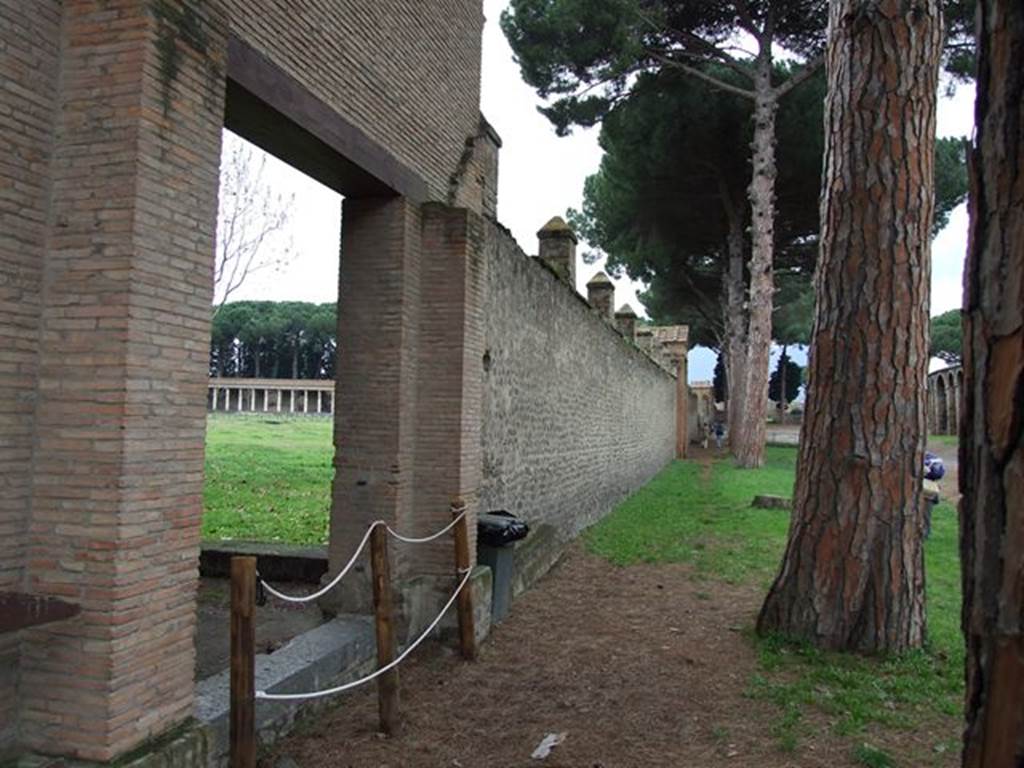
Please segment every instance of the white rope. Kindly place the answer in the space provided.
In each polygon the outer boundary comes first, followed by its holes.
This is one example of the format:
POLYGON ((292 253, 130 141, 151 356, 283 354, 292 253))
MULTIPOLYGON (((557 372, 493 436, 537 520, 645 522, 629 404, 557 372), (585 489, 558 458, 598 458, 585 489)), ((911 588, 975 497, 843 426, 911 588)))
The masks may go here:
POLYGON ((331 590, 340 582, 353 566, 364 548, 374 528, 380 525, 384 525, 383 521, 378 520, 371 523, 358 546, 349 561, 339 573, 326 585, 319 590, 309 595, 302 596, 285 594, 275 589, 260 576, 259 580, 266 591, 281 600, 294 603, 304 603, 318 599, 331 590))
POLYGON ((426 543, 435 540, 450 531, 467 513, 467 509, 465 507, 458 515, 454 517, 450 523, 435 533, 424 537, 408 537, 401 534, 396 531, 389 526, 386 526, 389 533, 395 538, 401 541, 412 544, 426 543))
POLYGON ((450 531, 468 512, 465 507, 451 522, 435 533, 424 537, 407 537, 394 530, 383 520, 375 520, 370 524, 358 546, 349 561, 339 573, 326 585, 316 592, 309 595, 291 595, 283 593, 274 588, 260 576, 259 580, 266 592, 283 601, 295 603, 304 603, 318 599, 335 587, 352 568, 365 546, 374 528, 382 524, 392 536, 401 541, 412 544, 425 543, 435 540, 450 531))
POLYGON ((359 686, 371 681, 394 668, 404 660, 435 628, 445 614, 449 610, 461 591, 465 587, 471 576, 471 569, 466 569, 462 580, 438 615, 422 634, 395 659, 367 676, 333 688, 306 693, 276 694, 260 690, 256 691, 255 696, 256 700, 303 700, 330 696, 359 686))

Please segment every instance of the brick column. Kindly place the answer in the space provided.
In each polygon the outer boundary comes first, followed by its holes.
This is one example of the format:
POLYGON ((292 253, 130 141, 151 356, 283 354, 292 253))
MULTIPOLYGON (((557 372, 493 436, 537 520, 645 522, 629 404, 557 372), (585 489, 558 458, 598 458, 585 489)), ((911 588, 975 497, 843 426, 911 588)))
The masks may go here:
MULTIPOLYGON (((463 209, 428 203, 423 209, 422 272, 423 287, 420 318, 416 437, 416 516, 403 522, 415 531, 426 533, 439 529, 450 520, 450 505, 453 499, 465 500, 471 515, 470 535, 471 555, 475 562, 475 517, 478 507, 482 469, 481 422, 484 344, 483 324, 484 260, 483 254, 484 222, 479 216, 463 209)), ((435 544, 421 545, 409 551, 409 570, 415 574, 452 576, 452 541, 447 536, 435 544)))
POLYGON ((631 342, 635 343, 637 315, 633 309, 629 304, 625 304, 615 312, 614 317, 615 324, 624 337, 631 342))
MULTIPOLYGON (((0 78, 6 85, 0 89, 0 130, 3 136, 0 167, 0 313, 0 590, 19 590, 23 586, 28 513, 30 506, 34 410, 42 297, 50 166, 52 162, 53 116, 57 104, 61 11, 59 3, 0 1, 0 78)), ((19 634, 0 635, 0 763, 11 757, 18 728, 17 686, 19 634)))
POLYGON ((78 2, 63 4, 60 108, 57 112, 45 262, 46 290, 42 309, 30 520, 25 591, 68 599, 83 606, 79 618, 23 633, 20 686, 21 732, 26 748, 106 762, 189 717, 192 711, 194 605, 201 505, 210 312, 223 90, 224 19, 213 17, 210 4, 210 3, 78 2))
POLYGON ((577 239, 571 227, 559 216, 555 216, 546 223, 537 233, 539 244, 538 258, 549 266, 559 277, 567 282, 574 292, 576 288, 576 251, 577 239))
POLYGON ((687 356, 688 352, 688 326, 667 326, 654 328, 655 342, 659 345, 664 359, 675 368, 677 378, 676 391, 676 458, 687 458, 689 439, 688 432, 688 411, 689 397, 687 356))
MULTIPOLYGON (((394 524, 411 518, 415 439, 417 322, 419 316, 420 214, 418 207, 401 197, 348 199, 343 202, 338 317, 338 339, 334 443, 336 448, 329 547, 330 574, 336 572, 349 558, 370 522, 378 517, 394 524)), ((368 569, 347 576, 338 595, 327 598, 347 610, 368 611, 372 606, 368 569)), ((404 576, 402 557, 396 557, 395 578, 404 576)))
POLYGON ((586 285, 588 301, 600 317, 610 323, 614 322, 614 308, 615 288, 613 283, 604 271, 598 271, 586 285))

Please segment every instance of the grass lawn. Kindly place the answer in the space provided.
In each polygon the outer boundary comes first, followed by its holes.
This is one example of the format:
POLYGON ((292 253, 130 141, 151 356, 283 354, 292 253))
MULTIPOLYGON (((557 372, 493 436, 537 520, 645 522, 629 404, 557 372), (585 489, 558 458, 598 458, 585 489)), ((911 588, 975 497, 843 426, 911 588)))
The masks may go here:
MULTIPOLYGON (((934 754, 918 756, 922 765, 958 747, 962 698, 963 642, 959 630, 960 590, 956 516, 953 506, 944 502, 935 510, 931 537, 926 546, 928 648, 897 657, 869 658, 825 652, 775 637, 756 638, 750 626, 747 631, 759 657, 760 672, 749 682, 747 695, 776 703, 780 714, 773 728, 782 750, 796 750, 802 733, 824 720, 838 735, 849 736, 855 760, 868 767, 895 765, 890 755, 868 742, 886 743, 927 723, 941 722, 951 739, 931 746, 934 754)), ((589 549, 617 564, 675 561, 692 562, 699 578, 751 584, 766 591, 780 563, 788 531, 789 511, 750 508, 751 498, 758 493, 792 496, 796 448, 768 447, 766 467, 755 471, 736 469, 728 459, 704 467, 694 462, 676 462, 584 535, 589 549)))
POLYGON ((202 536, 209 539, 249 539, 306 544, 323 543, 327 540, 333 453, 331 419, 300 417, 231 416, 212 414, 208 416, 206 440, 206 471, 202 536))
POLYGON ((939 446, 956 447, 958 444, 958 435, 954 434, 930 434, 927 439, 928 446, 939 446))

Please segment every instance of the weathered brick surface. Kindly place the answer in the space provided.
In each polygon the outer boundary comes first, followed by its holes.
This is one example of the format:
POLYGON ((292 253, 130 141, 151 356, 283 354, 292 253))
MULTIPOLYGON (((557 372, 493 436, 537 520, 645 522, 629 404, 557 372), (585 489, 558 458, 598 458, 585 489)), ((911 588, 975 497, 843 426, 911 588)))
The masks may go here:
POLYGON ((478 133, 481 35, 483 20, 481 0, 303 0, 222 0, 231 18, 232 30, 281 67, 429 183, 433 199, 446 200, 451 180, 468 138, 478 133))
POLYGON ((224 20, 172 5, 109 0, 63 4, 59 109, 53 114, 55 138, 51 168, 44 301, 37 336, 38 373, 31 503, 23 586, 31 592, 65 597, 83 606, 80 618, 22 633, 19 694, 21 738, 29 749, 107 760, 190 715, 192 697, 192 640, 202 474, 206 356, 223 85, 224 20))
MULTIPOLYGON (((37 362, 36 344, 41 307, 42 267, 45 243, 49 169, 53 139, 52 115, 56 104, 60 17, 58 2, 25 3, 20 0, 0 0, 0 137, 0 589, 20 589, 24 573, 24 541, 30 501, 32 432, 37 362)), ((0 760, 12 747, 17 726, 15 687, 18 665, 17 636, 0 636, 0 760)))
POLYGON ((477 132, 472 138, 467 139, 463 154, 450 182, 448 203, 456 207, 465 208, 493 219, 497 217, 497 189, 501 140, 491 125, 481 116, 477 132))
MULTIPOLYGON (((420 291, 420 211, 403 198, 369 198, 360 200, 346 199, 343 205, 342 251, 339 289, 337 382, 334 439, 336 449, 329 554, 332 573, 348 560, 372 519, 383 519, 393 524, 410 518, 412 506, 416 400, 417 349, 420 291)), ((346 607, 366 608, 369 595, 366 571, 344 582, 342 597, 346 607)), ((400 563, 396 575, 402 576, 400 563)))
POLYGON ((551 523, 566 538, 607 513, 613 505, 647 480, 673 458, 675 435, 675 380, 596 315, 582 299, 534 259, 526 257, 511 238, 497 226, 490 227, 486 249, 485 338, 486 356, 482 418, 483 475, 481 509, 505 509, 535 523, 551 523))
MULTIPOLYGON (((16 739, 29 749, 108 761, 187 718, 192 706, 194 604, 201 497, 217 175, 230 35, 256 50, 393 158, 438 203, 416 204, 404 197, 345 199, 342 245, 331 564, 344 562, 371 519, 383 518, 414 534, 433 530, 448 520, 451 500, 515 510, 532 520, 550 519, 568 535, 654 472, 671 454, 672 380, 629 346, 547 270, 523 256, 495 222, 498 139, 478 117, 481 0, 37 0, 0 0, 0 422, 0 586, 71 599, 84 609, 76 619, 0 638, 0 751, 16 739)), ((450 538, 435 546, 397 552, 396 578, 448 579, 453 566, 450 538)), ((357 577, 347 583, 364 601, 371 592, 357 577)))
MULTIPOLYGON (((483 352, 485 220, 469 211, 428 204, 424 206, 421 279, 423 287, 420 313, 415 475, 416 504, 412 517, 403 521, 405 528, 425 534, 442 528, 450 519, 450 504, 458 498, 468 508, 471 552, 475 552, 475 520, 481 476, 480 428, 482 397, 481 362, 483 352)), ((417 574, 450 575, 454 568, 452 538, 448 536, 408 551, 408 568, 417 574)))

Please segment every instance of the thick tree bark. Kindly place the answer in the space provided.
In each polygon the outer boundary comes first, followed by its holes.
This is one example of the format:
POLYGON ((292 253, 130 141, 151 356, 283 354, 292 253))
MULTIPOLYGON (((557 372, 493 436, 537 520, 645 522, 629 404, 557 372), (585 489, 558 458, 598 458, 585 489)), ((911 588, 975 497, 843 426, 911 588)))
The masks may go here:
POLYGON ((773 266, 776 163, 775 158, 775 125, 778 106, 776 94, 772 87, 771 31, 769 27, 765 33, 756 67, 752 171, 752 178, 748 191, 752 216, 749 303, 749 326, 746 341, 747 352, 744 365, 743 414, 732 446, 738 465, 747 468, 758 468, 764 463, 771 335, 771 323, 774 285, 773 266))
POLYGON ((969 768, 1018 768, 1024 764, 1024 7, 1019 0, 977 0, 978 56, 975 145, 971 155, 970 233, 964 296, 964 411, 960 428, 961 552, 963 583, 963 628, 967 645, 966 694, 963 764, 969 768))
POLYGON ((943 36, 939 0, 833 0, 830 10, 827 67, 829 88, 825 121, 826 148, 821 217, 821 254, 815 278, 816 310, 812 339, 808 403, 801 434, 793 514, 785 559, 758 618, 758 630, 803 638, 824 647, 865 652, 900 651, 921 645, 925 637, 922 481, 925 437, 930 228, 933 214, 933 160, 938 66, 943 36))
POLYGON ((726 276, 726 330, 727 336, 726 371, 729 437, 734 450, 739 429, 744 419, 744 408, 745 364, 747 356, 747 321, 744 299, 745 292, 744 265, 745 246, 742 215, 733 206, 729 212, 729 230, 728 239, 729 267, 726 276))

